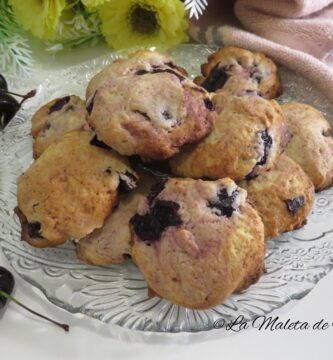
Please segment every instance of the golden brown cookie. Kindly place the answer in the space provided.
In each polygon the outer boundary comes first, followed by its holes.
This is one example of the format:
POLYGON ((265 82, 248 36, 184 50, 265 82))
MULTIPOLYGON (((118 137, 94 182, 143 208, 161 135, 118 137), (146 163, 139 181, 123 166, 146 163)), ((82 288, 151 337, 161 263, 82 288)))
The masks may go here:
POLYGON ((76 254, 79 259, 93 265, 103 266, 121 263, 126 259, 126 255, 131 255, 131 235, 129 225, 129 221, 136 212, 139 201, 147 195, 151 184, 155 181, 149 176, 140 174, 140 180, 136 189, 128 194, 120 195, 119 203, 110 216, 105 221, 102 228, 96 229, 90 234, 79 241, 76 245, 76 254))
POLYGON ((203 89, 199 87, 175 70, 168 68, 154 68, 150 71, 140 70, 134 74, 113 78, 98 89, 87 104, 88 115, 88 122, 95 131, 99 139, 122 155, 138 155, 145 160, 162 160, 170 157, 178 152, 184 145, 198 142, 211 131, 212 121, 212 105, 209 94, 203 89))
POLYGON ((90 233, 95 229, 102 227, 105 218, 110 215, 118 200, 118 187, 128 190, 134 187, 138 176, 131 169, 124 158, 114 152, 103 149, 90 143, 94 138, 93 132, 75 131, 66 134, 56 143, 49 146, 45 151, 18 180, 18 210, 22 224, 22 238, 34 246, 39 247, 59 245, 70 239, 80 239, 90 233))
POLYGON ((333 145, 332 130, 331 126, 320 111, 307 104, 297 103, 284 103, 281 107, 285 116, 288 126, 293 136, 286 149, 286 154, 300 165, 310 178, 314 185, 316 190, 321 190, 333 185, 333 145))
POLYGON ((170 179, 153 188, 149 196, 140 202, 137 213, 131 220, 134 244, 132 250, 132 257, 142 272, 150 288, 159 296, 179 305, 196 309, 206 309, 221 303, 234 291, 240 291, 258 279, 262 273, 264 264, 264 251, 263 224, 258 214, 246 201, 246 192, 229 179, 222 179, 215 181, 208 181, 188 179, 170 179))
POLYGON ((249 91, 254 92, 263 97, 269 99, 277 98, 282 92, 281 83, 279 77, 277 68, 273 61, 261 53, 255 53, 241 48, 233 47, 225 47, 212 54, 208 58, 208 62, 201 66, 202 76, 197 77, 194 81, 210 92, 215 92, 221 90, 235 94, 240 95, 249 91))
POLYGON ((306 218, 310 212, 314 202, 315 196, 313 184, 300 166, 284 154, 279 157, 271 171, 262 173, 255 179, 248 181, 243 181, 238 185, 247 190, 248 194, 248 199, 252 202, 262 219, 265 227, 265 239, 271 239, 285 232, 300 228, 306 223, 306 218))
POLYGON ((89 130, 89 126, 86 120, 86 115, 85 102, 77 96, 73 95, 60 98, 54 99, 43 106, 34 114, 31 121, 32 125, 31 133, 34 138, 33 149, 33 154, 35 159, 39 157, 46 148, 53 143, 61 138, 65 133, 76 130, 89 130))
POLYGON ((188 76, 185 69, 177 65, 172 58, 167 55, 147 50, 140 50, 131 54, 130 54, 128 58, 117 59, 94 76, 89 83, 86 92, 86 99, 88 100, 94 94, 97 89, 113 78, 131 74, 142 71, 151 71, 155 68, 175 69, 175 70, 184 76, 188 76))
POLYGON ((219 92, 214 96, 213 101, 215 107, 213 129, 211 133, 200 143, 177 155, 170 160, 170 166, 173 174, 184 177, 216 179, 226 177, 238 181, 246 177, 251 178, 264 171, 271 169, 276 159, 284 149, 289 139, 289 135, 280 106, 273 100, 269 101, 256 96, 237 96, 219 92))

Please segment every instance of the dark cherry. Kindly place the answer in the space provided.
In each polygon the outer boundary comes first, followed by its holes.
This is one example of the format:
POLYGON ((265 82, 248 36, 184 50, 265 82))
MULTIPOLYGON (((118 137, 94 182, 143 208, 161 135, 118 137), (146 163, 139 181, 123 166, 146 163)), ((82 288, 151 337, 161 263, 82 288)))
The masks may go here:
POLYGON ((219 63, 218 62, 211 70, 207 77, 201 85, 205 89, 210 92, 213 92, 219 89, 223 88, 224 84, 228 80, 229 76, 225 67, 219 67, 219 63))
POLYGON ((286 199, 285 201, 288 211, 294 215, 298 210, 300 208, 304 206, 305 204, 305 200, 304 196, 300 196, 293 199, 286 199))
POLYGON ((30 237, 33 238, 42 238, 41 231, 41 223, 37 222, 33 222, 28 224, 28 232, 30 237))
POLYGON ((69 331, 69 326, 66 324, 62 324, 51 319, 33 310, 22 303, 15 298, 11 294, 13 290, 15 284, 15 280, 12 274, 5 268, 0 266, 0 309, 4 307, 7 301, 9 300, 16 304, 27 311, 58 326, 67 332, 69 331))
POLYGON ((172 119, 172 115, 170 114, 168 110, 164 110, 162 113, 162 117, 163 116, 165 120, 169 120, 172 119))
POLYGON ((147 198, 149 205, 151 205, 157 196, 162 192, 165 187, 165 185, 168 180, 168 178, 162 178, 157 182, 154 184, 153 184, 147 197, 147 198))
MULTIPOLYGON (((8 270, 3 267, 0 266, 0 290, 1 290, 10 295, 12 292, 15 284, 15 280, 13 276, 8 270)), ((0 309, 4 307, 8 299, 0 295, 0 309)))
POLYGON ((56 111, 58 111, 62 109, 70 100, 70 96, 66 96, 66 97, 61 98, 56 101, 49 109, 48 114, 50 114, 56 111))
POLYGON ((86 107, 86 109, 89 115, 91 115, 93 109, 95 97, 96 97, 97 92, 96 90, 93 96, 89 102, 86 107))
POLYGON ((137 235, 141 240, 150 241, 156 241, 160 239, 162 233, 167 227, 172 226, 177 226, 182 224, 182 221, 180 217, 177 213, 180 207, 179 204, 172 201, 156 200, 153 208, 151 208, 149 212, 144 215, 137 214, 132 217, 131 222, 137 235))
POLYGON ((121 192, 125 192, 126 193, 131 191, 136 188, 138 179, 136 176, 128 171, 123 172, 125 173, 119 173, 119 180, 120 178, 119 188, 121 192))
POLYGON ((0 92, 0 130, 4 129, 5 127, 9 122, 15 115, 18 110, 19 110, 20 106, 19 102, 13 97, 7 93, 0 92))
POLYGON ((134 74, 137 75, 153 74, 162 73, 169 73, 175 75, 181 82, 185 80, 185 77, 180 74, 177 72, 171 69, 157 68, 154 69, 150 71, 144 70, 139 70, 134 74))
POLYGON ((205 106, 209 111, 213 111, 214 110, 214 106, 212 101, 209 98, 205 98, 204 101, 205 106))
POLYGON ((260 160, 258 161, 256 165, 263 165, 266 163, 269 152, 272 145, 273 141, 271 137, 268 133, 266 129, 265 131, 259 131, 262 141, 263 139, 264 145, 264 153, 260 160))
POLYGON ((8 90, 8 86, 6 81, 3 75, 1 73, 0 75, 0 89, 3 90, 8 90))
POLYGON ((139 111, 140 110, 133 110, 133 112, 138 114, 144 117, 146 120, 151 121, 151 119, 148 115, 147 113, 139 111))
POLYGON ((108 145, 101 141, 97 138, 97 135, 95 135, 90 141, 90 145, 94 146, 99 147, 106 150, 112 150, 112 148, 108 146, 108 145))
POLYGON ((146 171, 155 176, 164 178, 169 176, 170 172, 170 170, 169 165, 167 161, 151 161, 150 163, 146 163, 142 161, 140 157, 136 155, 134 155, 129 157, 130 164, 134 169, 138 169, 146 171))
POLYGON ((237 189, 233 191, 233 193, 229 196, 226 189, 224 188, 223 188, 219 191, 218 196, 218 201, 211 202, 207 203, 209 208, 213 208, 216 212, 218 216, 222 216, 231 217, 233 213, 236 209, 234 206, 234 202, 239 192, 237 189))

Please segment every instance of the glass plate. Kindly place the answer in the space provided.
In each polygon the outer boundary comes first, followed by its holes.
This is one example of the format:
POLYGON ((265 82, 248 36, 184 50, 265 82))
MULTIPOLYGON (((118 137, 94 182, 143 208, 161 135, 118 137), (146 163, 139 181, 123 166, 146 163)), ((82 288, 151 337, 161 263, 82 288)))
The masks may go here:
MULTIPOLYGON (((97 267, 89 266, 77 260, 73 244, 69 243, 57 248, 35 249, 20 240, 20 224, 13 212, 16 202, 16 178, 28 167, 32 160, 32 140, 29 134, 31 116, 39 106, 55 97, 71 94, 84 95, 86 84, 93 75, 116 58, 126 55, 130 50, 113 53, 53 74, 39 86, 37 96, 26 104, 0 137, 0 247, 10 264, 21 277, 41 290, 52 303, 73 313, 79 313, 98 319, 107 324, 116 324, 127 329, 156 332, 195 332, 213 329, 215 320, 222 319, 228 321, 242 314, 247 321, 257 316, 266 314, 294 299, 299 299, 306 295, 333 267, 333 189, 329 189, 318 194, 307 225, 298 231, 287 233, 272 241, 267 242, 266 261, 267 273, 261 277, 260 281, 242 293, 232 296, 223 304, 205 311, 199 311, 183 308, 161 299, 148 297, 146 283, 136 266, 129 260, 125 264, 109 267, 97 267)), ((312 104, 321 110, 329 117, 333 119, 330 103, 308 81, 282 67, 280 71, 284 87, 284 95, 278 100, 285 101, 296 100, 312 104)), ((185 45, 167 50, 179 64, 187 68, 191 76, 199 74, 200 65, 217 48, 201 45, 185 45)))

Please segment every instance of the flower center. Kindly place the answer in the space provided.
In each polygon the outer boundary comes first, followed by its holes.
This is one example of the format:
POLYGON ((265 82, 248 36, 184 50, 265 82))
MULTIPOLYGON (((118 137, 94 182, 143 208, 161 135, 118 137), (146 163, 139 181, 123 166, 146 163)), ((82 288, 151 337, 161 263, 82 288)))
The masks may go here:
POLYGON ((150 35, 154 33, 158 30, 158 24, 156 11, 155 13, 152 8, 144 7, 140 5, 136 5, 132 7, 132 8, 129 14, 129 21, 133 31, 139 33, 143 35, 150 35))

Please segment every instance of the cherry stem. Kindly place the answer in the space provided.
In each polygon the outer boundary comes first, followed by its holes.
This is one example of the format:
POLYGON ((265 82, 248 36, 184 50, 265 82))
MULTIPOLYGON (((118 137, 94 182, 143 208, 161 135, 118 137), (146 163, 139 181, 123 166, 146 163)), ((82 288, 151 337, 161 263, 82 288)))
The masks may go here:
POLYGON ((28 94, 23 95, 12 92, 7 90, 1 89, 0 88, 0 93, 5 93, 16 96, 21 97, 22 99, 20 103, 20 107, 21 106, 23 102, 30 98, 31 98, 36 95, 37 90, 32 90, 27 93, 28 94))
POLYGON ((31 313, 52 323, 60 327, 65 331, 68 332, 69 330, 69 325, 65 324, 62 324, 51 319, 45 316, 40 314, 26 306, 20 302, 15 298, 2 290, 0 290, 0 296, 1 296, 9 300, 10 300, 26 310, 31 313))

